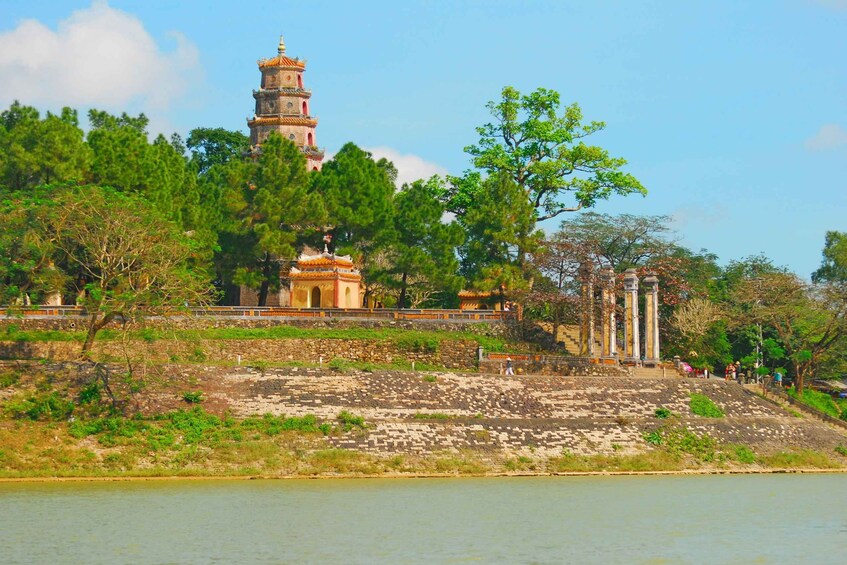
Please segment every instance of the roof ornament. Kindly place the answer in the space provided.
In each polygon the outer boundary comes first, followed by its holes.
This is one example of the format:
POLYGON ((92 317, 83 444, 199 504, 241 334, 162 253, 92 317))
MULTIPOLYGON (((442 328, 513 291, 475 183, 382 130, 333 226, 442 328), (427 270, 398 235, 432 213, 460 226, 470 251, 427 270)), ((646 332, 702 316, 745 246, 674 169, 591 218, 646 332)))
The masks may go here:
POLYGON ((278 54, 282 55, 283 54, 284 54, 286 49, 283 37, 281 34, 278 46, 278 54))

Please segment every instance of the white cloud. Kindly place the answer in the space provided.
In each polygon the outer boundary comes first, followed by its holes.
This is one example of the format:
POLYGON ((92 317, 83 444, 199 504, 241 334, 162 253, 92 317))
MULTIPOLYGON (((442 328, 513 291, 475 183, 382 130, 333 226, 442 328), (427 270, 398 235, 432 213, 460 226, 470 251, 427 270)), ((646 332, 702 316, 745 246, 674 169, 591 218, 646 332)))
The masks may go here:
POLYGON ((397 186, 399 187, 406 183, 412 182, 421 179, 427 179, 434 175, 445 175, 449 172, 439 165, 425 160, 413 154, 402 154, 395 150, 387 147, 364 148, 373 155, 374 160, 385 158, 392 162, 398 170, 397 186))
POLYGON ((824 124, 817 133, 805 142, 806 148, 812 151, 822 151, 836 148, 847 145, 847 131, 838 124, 824 124))
POLYGON ((847 0, 814 0, 814 2, 822 6, 838 10, 847 10, 847 0))
POLYGON ((169 52, 163 51, 138 18, 109 6, 105 1, 95 1, 91 7, 74 12, 53 30, 35 19, 23 20, 12 30, 0 32, 0 104, 6 106, 17 98, 24 104, 52 108, 67 105, 77 107, 98 107, 112 111, 141 110, 154 115, 164 113, 173 101, 180 97, 200 75, 198 48, 177 32, 170 33, 177 46, 169 52))

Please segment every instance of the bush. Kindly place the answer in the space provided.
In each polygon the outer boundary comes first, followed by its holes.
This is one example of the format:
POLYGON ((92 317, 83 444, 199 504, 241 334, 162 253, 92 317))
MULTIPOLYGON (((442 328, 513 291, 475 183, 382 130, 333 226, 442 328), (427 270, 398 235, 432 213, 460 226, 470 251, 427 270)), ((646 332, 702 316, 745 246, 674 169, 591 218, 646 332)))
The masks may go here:
POLYGON ((747 446, 742 445, 734 446, 734 455, 736 460, 742 463, 751 464, 756 462, 756 457, 754 452, 747 446))
POLYGON ((51 420, 56 421, 65 420, 73 413, 74 406, 72 402, 60 396, 55 390, 51 392, 39 392, 19 397, 10 401, 6 405, 5 410, 11 417, 19 419, 42 420, 51 420))
POLYGON ((672 412, 668 409, 664 407, 659 407, 661 408, 656 409, 654 413, 655 417, 661 419, 665 419, 669 418, 672 414, 672 412))
POLYGON ((192 392, 185 392, 182 394, 182 398, 185 402, 195 404, 201 403, 203 400, 203 396, 202 392, 198 391, 192 392))
POLYGON ((100 402, 101 398, 101 388, 99 383, 93 382, 84 387, 79 394, 79 400, 80 404, 96 404, 100 402))
POLYGON ((366 428, 365 422, 363 417, 354 415, 345 410, 338 413, 337 419, 342 425, 343 429, 346 431, 354 427, 362 428, 366 428))
POLYGON ((714 418, 720 418, 725 416, 724 412, 709 398, 703 394, 695 393, 690 393, 690 408, 693 414, 700 416, 714 418))
POLYGON ((21 374, 18 370, 12 370, 0 374, 0 388, 5 388, 15 384, 20 380, 21 374))

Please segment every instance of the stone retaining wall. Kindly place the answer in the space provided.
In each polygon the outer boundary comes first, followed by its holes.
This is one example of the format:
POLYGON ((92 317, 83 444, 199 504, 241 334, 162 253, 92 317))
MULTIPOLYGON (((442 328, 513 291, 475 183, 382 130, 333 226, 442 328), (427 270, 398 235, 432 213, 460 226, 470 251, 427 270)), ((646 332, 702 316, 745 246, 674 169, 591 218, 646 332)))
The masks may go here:
MULTIPOLYGON (((326 363, 336 358, 359 362, 386 364, 400 361, 441 366, 455 369, 476 370, 477 343, 473 341, 442 341, 436 351, 418 351, 406 349, 388 340, 334 339, 309 338, 304 339, 180 340, 133 341, 125 345, 120 341, 96 341, 92 352, 96 360, 121 360, 128 353, 132 359, 146 359, 157 362, 178 361, 200 362, 204 361, 237 363, 240 357, 242 364, 254 362, 295 362, 318 363, 321 359, 326 363)), ((0 359, 47 359, 55 361, 65 361, 78 359, 81 348, 80 342, 0 342, 0 359)))

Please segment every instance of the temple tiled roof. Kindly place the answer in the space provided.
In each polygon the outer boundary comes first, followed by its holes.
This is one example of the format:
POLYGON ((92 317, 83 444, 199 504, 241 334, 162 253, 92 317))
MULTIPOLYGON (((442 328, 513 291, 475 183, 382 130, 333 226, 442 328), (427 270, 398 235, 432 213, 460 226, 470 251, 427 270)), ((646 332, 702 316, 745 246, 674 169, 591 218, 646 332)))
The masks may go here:
POLYGON ((458 293, 459 298, 488 298, 492 297, 496 293, 489 291, 463 290, 458 293))
POLYGON ((289 278, 294 279, 317 280, 315 279, 336 279, 352 282, 357 282, 361 281, 361 277, 358 273, 352 272, 322 271, 301 271, 292 269, 289 275, 289 278))
POLYGON ((350 268, 354 265, 350 256, 339 256, 328 253, 322 253, 317 255, 302 255, 298 258, 297 265, 299 267, 326 266, 336 266, 350 268))
POLYGON ((276 57, 268 59, 263 59, 258 61, 258 66, 260 69, 277 67, 282 68, 286 68, 298 70, 305 70, 305 62, 297 59, 293 59, 288 57, 283 54, 281 54, 276 57))

